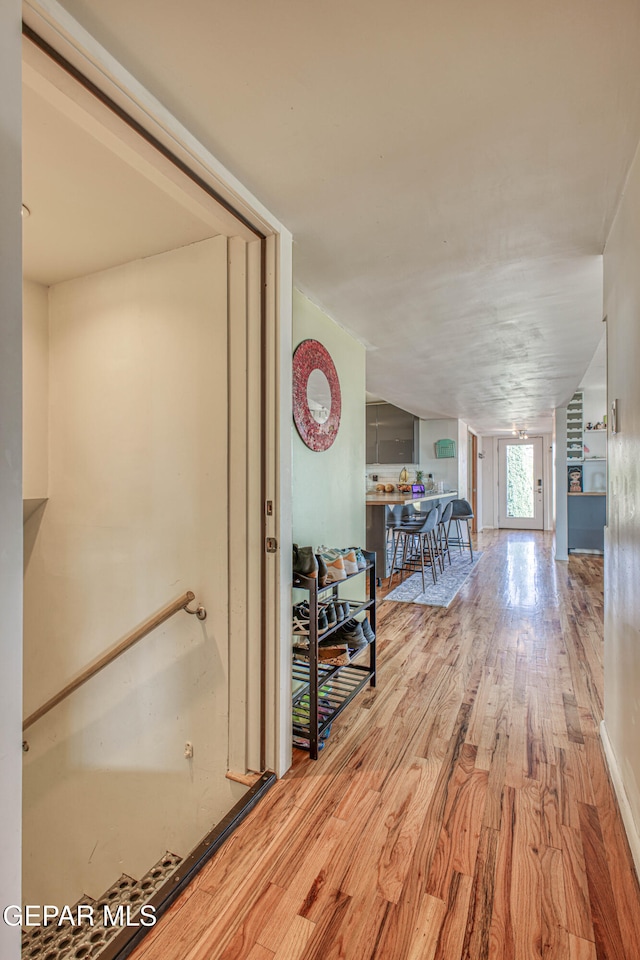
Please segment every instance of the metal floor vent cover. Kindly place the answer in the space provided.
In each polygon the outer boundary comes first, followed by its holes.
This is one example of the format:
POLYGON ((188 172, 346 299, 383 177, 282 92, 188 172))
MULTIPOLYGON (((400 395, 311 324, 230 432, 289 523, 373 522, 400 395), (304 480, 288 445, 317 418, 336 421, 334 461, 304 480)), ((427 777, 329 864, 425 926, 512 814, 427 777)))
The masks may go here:
POLYGON ((90 905, 94 908, 94 925, 86 924, 74 926, 67 922, 59 926, 38 926, 22 932, 22 960, 94 960, 115 935, 124 929, 118 925, 105 927, 103 923, 103 907, 108 905, 113 916, 119 906, 130 906, 132 918, 140 906, 146 903, 160 886, 169 878, 183 860, 176 855, 168 853, 138 881, 124 874, 98 901, 86 896, 79 903, 90 905))

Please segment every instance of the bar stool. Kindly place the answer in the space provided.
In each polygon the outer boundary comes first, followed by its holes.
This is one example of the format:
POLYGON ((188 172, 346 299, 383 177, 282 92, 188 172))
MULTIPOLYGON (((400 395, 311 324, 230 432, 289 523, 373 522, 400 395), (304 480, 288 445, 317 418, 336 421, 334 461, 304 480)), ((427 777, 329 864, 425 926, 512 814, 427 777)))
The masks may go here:
POLYGON ((448 558, 449 563, 451 566, 451 559, 448 534, 448 529, 452 517, 453 509, 453 502, 449 501, 444 508, 438 524, 437 533, 437 540, 439 553, 442 563, 443 568, 445 554, 448 558))
POLYGON ((441 560, 438 555, 435 533, 440 515, 440 509, 437 505, 427 514, 425 519, 421 522, 413 524, 406 523, 396 530, 396 541, 389 579, 389 588, 396 570, 400 573, 402 583, 405 571, 414 572, 421 569, 423 593, 426 588, 424 579, 425 563, 430 564, 434 585, 437 581, 436 565, 443 567, 441 560), (399 546, 402 541, 400 566, 396 567, 396 558, 399 546))
POLYGON ((395 531, 401 526, 403 518, 403 505, 388 505, 385 521, 387 548, 391 539, 391 548, 395 549, 395 531))
POLYGON ((458 545, 461 553, 465 547, 469 547, 471 560, 473 563, 473 549, 471 539, 471 533, 468 522, 474 518, 473 510, 469 502, 465 499, 454 499, 452 502, 452 512, 447 531, 447 536, 449 544, 458 545), (466 522, 467 538, 466 541, 462 534, 461 521, 466 522), (450 528, 454 521, 456 525, 457 535, 452 538, 450 528))

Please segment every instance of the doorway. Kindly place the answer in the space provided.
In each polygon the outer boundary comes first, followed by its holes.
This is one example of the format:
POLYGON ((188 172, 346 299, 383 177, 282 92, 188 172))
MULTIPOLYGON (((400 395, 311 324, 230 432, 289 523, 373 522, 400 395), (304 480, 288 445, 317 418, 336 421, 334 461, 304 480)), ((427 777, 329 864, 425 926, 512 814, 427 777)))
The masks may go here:
POLYGON ((265 466, 263 241, 42 52, 26 42, 24 66, 24 408, 24 643, 25 715, 32 715, 142 624, 189 591, 207 611, 206 620, 186 615, 181 607, 148 636, 36 719, 28 729, 24 765, 24 892, 28 903, 74 904, 85 894, 100 898, 124 874, 140 883, 160 862, 170 873, 247 792, 247 773, 264 769, 265 704, 263 503, 265 466))
POLYGON ((544 522, 543 487, 543 441, 542 436, 524 439, 499 439, 498 444, 499 469, 498 484, 498 524, 499 528, 516 529, 542 530, 544 522))

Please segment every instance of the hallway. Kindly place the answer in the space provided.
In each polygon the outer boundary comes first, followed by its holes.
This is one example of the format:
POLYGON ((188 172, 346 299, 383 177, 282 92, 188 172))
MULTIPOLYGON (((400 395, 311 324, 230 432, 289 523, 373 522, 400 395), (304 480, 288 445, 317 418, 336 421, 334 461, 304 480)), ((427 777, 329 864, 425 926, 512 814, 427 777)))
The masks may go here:
POLYGON ((448 610, 388 602, 379 605, 379 687, 359 697, 334 725, 331 738, 315 764, 297 750, 295 767, 279 781, 133 955, 136 960, 333 960, 427 960, 553 958, 560 960, 635 960, 640 942, 640 894, 597 732, 602 715, 602 559, 572 556, 568 565, 553 563, 551 534, 493 531, 477 538, 485 556, 448 610))

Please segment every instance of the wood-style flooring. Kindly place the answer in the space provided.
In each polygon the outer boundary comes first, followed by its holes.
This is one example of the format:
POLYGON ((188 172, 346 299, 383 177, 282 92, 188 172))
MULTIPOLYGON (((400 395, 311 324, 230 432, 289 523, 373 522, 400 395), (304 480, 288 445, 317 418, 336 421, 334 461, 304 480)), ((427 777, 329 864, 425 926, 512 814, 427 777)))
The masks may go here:
POLYGON ((343 713, 317 763, 298 751, 293 769, 280 780, 135 952, 135 960, 456 960, 637 960, 640 956, 640 893, 598 735, 602 711, 602 559, 572 556, 568 564, 554 564, 550 534, 502 531, 479 536, 483 557, 449 610, 390 602, 379 605, 379 673, 377 690, 367 690, 343 713))

